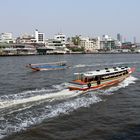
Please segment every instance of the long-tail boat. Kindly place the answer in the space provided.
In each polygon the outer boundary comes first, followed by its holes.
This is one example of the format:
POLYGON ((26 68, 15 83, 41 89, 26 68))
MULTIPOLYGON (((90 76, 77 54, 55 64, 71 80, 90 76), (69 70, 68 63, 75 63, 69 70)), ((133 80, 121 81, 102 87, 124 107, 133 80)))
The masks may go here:
POLYGON ((28 67, 32 69, 34 71, 39 71, 54 70, 60 70, 68 68, 67 63, 66 65, 66 61, 61 61, 59 62, 45 63, 31 64, 26 65, 26 67, 28 67))

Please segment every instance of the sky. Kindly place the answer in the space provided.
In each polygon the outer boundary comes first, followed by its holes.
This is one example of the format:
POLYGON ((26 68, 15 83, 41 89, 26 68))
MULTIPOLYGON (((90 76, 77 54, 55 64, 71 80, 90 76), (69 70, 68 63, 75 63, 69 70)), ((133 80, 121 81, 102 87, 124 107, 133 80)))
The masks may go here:
POLYGON ((116 38, 117 32, 121 34, 125 40, 132 41, 135 36, 138 43, 140 40, 140 7, 140 0, 0 0, 0 33, 5 32, 12 32, 15 37, 19 36, 24 33, 33 34, 35 29, 37 29, 41 32, 45 33, 46 38, 51 38, 56 34, 60 32, 64 33, 68 37, 79 35, 92 37, 101 36, 107 34, 115 38, 116 38))

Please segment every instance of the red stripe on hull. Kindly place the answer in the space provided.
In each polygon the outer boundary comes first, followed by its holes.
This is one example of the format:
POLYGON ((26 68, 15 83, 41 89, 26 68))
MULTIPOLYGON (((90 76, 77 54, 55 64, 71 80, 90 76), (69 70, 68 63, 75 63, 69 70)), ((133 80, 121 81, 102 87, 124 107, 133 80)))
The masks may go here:
POLYGON ((83 88, 73 87, 69 87, 69 90, 79 90, 84 91, 92 89, 94 90, 99 89, 110 86, 114 85, 119 83, 129 76, 129 75, 126 76, 120 79, 115 80, 110 82, 106 82, 106 83, 95 86, 91 86, 90 88, 86 87, 88 88, 83 88))

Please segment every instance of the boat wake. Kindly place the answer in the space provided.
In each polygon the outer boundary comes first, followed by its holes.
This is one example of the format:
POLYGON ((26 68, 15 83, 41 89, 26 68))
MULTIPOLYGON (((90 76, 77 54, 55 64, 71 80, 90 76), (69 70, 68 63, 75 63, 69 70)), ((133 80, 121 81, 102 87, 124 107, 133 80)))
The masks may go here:
POLYGON ((79 64, 77 65, 75 65, 74 68, 79 68, 88 67, 92 67, 96 65, 97 67, 97 65, 100 66, 100 64, 91 65, 79 64))
POLYGON ((40 101, 46 100, 50 101, 58 99, 62 99, 64 98, 64 99, 76 96, 80 94, 80 92, 74 92, 76 91, 69 92, 69 90, 67 89, 51 94, 47 94, 37 95, 32 96, 27 98, 27 97, 20 99, 16 98, 13 100, 0 100, 0 109, 14 106, 22 104, 35 102, 40 101))
POLYGON ((134 61, 136 62, 118 62, 111 64, 113 63, 105 63, 101 64, 103 63, 99 64, 101 63, 95 64, 97 63, 88 65, 86 64, 79 64, 72 67, 74 68, 78 68, 91 67, 104 66, 108 66, 106 67, 111 66, 125 65, 135 64, 139 64, 140 62, 138 61, 134 61))
MULTIPOLYGON (((44 120, 59 116, 61 114, 69 114, 69 113, 82 107, 88 107, 93 104, 102 101, 102 99, 97 95, 101 93, 102 92, 94 91, 83 94, 81 91, 70 91, 66 89, 67 85, 67 83, 62 83, 64 84, 52 86, 52 89, 39 89, 28 91, 23 92, 21 93, 10 95, 1 96, 0 99, 0 138, 2 138, 15 132, 22 130, 24 130, 33 125, 41 123, 44 120)), ((123 88, 127 86, 132 83, 135 83, 136 78, 131 76, 125 80, 117 86, 102 91, 103 94, 107 94, 108 95, 121 88, 123 88)))

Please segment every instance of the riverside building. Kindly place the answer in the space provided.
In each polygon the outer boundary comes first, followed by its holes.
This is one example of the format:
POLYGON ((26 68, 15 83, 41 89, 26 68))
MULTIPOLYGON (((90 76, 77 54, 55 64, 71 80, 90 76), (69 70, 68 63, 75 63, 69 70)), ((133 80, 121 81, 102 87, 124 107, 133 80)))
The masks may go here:
POLYGON ((6 33, 1 33, 0 36, 0 42, 7 43, 15 43, 15 41, 12 36, 12 33, 10 33, 4 32, 6 33))
POLYGON ((100 43, 102 51, 103 50, 110 51, 115 48, 115 39, 114 39, 111 37, 107 35, 103 35, 102 39, 100 43))
POLYGON ((100 51, 100 37, 95 38, 91 38, 87 37, 83 38, 81 36, 80 41, 80 46, 83 47, 86 52, 98 52, 99 49, 100 51))
POLYGON ((54 34, 54 39, 48 39, 46 43, 47 48, 51 50, 49 51, 46 52, 48 53, 63 54, 64 54, 70 50, 66 48, 66 35, 65 35, 61 33, 60 35, 60 33, 55 35, 54 34))
POLYGON ((34 36, 33 35, 23 34, 22 36, 17 38, 16 41, 18 43, 27 44, 31 44, 36 43, 36 40, 34 36))
POLYGON ((65 35, 61 33, 57 34, 54 36, 55 41, 56 40, 61 41, 61 42, 64 46, 66 43, 66 35, 65 35))
POLYGON ((35 35, 36 43, 45 43, 45 34, 40 32, 36 29, 35 31, 35 35))

